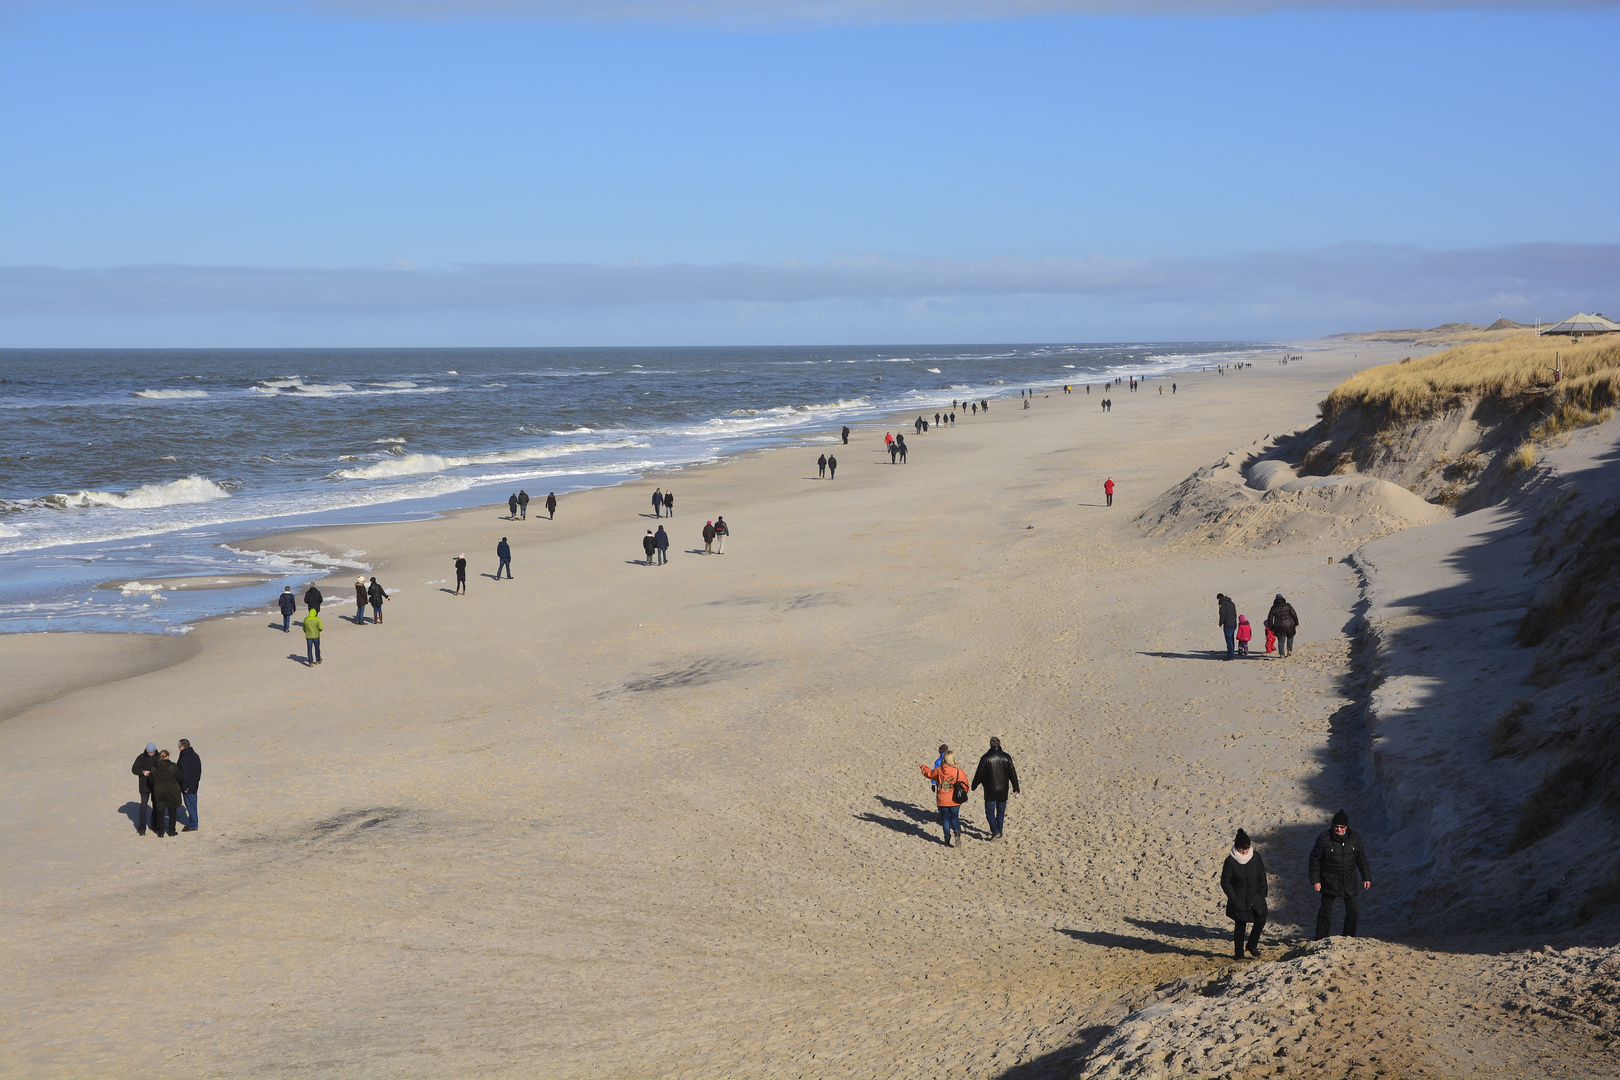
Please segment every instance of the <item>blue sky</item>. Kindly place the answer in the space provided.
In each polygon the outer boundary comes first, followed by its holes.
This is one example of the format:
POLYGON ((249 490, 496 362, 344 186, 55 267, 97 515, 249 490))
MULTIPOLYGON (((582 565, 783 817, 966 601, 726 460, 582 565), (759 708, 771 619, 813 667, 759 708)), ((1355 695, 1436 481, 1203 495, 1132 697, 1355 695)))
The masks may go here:
POLYGON ((1581 306, 1620 314, 1618 67, 1574 43, 1620 40, 1616 8, 1273 8, 1254 14, 1188 4, 1148 18, 1093 14, 1030 2, 1026 16, 985 20, 970 6, 911 1, 887 8, 691 2, 657 22, 626 3, 267 3, 62 3, 13 6, 0 30, 0 345, 485 345, 1173 339, 1288 336, 1459 319, 1560 317, 1581 306))

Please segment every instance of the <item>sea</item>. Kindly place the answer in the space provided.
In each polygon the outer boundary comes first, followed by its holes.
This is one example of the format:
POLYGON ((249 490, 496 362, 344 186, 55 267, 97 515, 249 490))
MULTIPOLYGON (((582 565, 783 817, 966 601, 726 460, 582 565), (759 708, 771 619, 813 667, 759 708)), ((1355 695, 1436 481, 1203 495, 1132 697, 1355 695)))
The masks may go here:
POLYGON ((250 551, 232 546, 247 538, 319 525, 408 520, 473 505, 502 502, 521 486, 537 498, 626 482, 654 470, 674 470, 785 442, 832 443, 840 426, 902 413, 931 413, 954 400, 1014 397, 1018 392, 1137 376, 1153 379, 1242 360, 1278 348, 1264 341, 1211 343, 849 347, 241 350, 0 350, 0 632, 76 631, 182 633, 201 619, 269 609, 276 592, 337 570, 368 570, 366 552, 250 551))

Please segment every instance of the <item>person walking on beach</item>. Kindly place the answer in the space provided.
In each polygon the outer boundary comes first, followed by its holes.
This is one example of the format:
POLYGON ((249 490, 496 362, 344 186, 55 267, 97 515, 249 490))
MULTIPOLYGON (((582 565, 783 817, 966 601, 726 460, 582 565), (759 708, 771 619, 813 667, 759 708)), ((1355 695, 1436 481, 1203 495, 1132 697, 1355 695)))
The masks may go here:
POLYGON ((1227 899, 1226 914, 1234 920, 1234 959, 1242 959, 1246 948, 1249 955, 1258 958, 1260 937, 1267 920, 1269 885, 1263 858, 1254 850, 1247 832, 1241 828, 1237 831, 1231 851, 1224 861, 1220 877, 1220 886, 1227 899), (1246 932, 1251 923, 1253 931, 1246 932))
POLYGON ((716 538, 716 531, 712 521, 707 521, 702 531, 702 536, 704 543, 704 554, 711 554, 714 541, 716 538))
POLYGON ((1111 507, 1113 502, 1113 497, 1115 485, 1110 476, 1105 480, 1104 487, 1106 506, 1111 507))
POLYGON ((835 456, 828 456, 828 466, 829 478, 835 478, 836 473, 837 461, 835 456))
POLYGON ((817 463, 818 469, 818 478, 826 478, 826 470, 827 456, 823 453, 818 459, 817 463))
POLYGON ((358 576, 355 581, 356 602, 357 606, 354 618, 356 625, 363 625, 365 621, 365 609, 368 597, 366 584, 364 576, 358 576))
POLYGON ((304 595, 304 604, 309 610, 318 614, 322 603, 323 597, 319 589, 312 583, 304 595))
POLYGON ((729 533, 729 528, 723 516, 718 516, 715 522, 716 538, 717 546, 715 551, 719 554, 723 554, 725 540, 729 533))
POLYGON ((1003 752, 999 738, 991 737, 988 751, 980 759, 970 789, 976 790, 983 785, 986 817, 992 840, 1001 839, 1003 835, 1008 792, 1020 793, 1018 778, 1011 756, 1003 752))
POLYGON ((1240 615, 1236 632, 1237 650, 1239 656, 1246 657, 1249 653, 1249 644, 1252 639, 1252 627, 1245 615, 1240 615))
POLYGON ((652 503, 655 518, 662 518, 663 496, 661 488, 656 488, 652 496, 652 503))
POLYGON ((1335 900, 1342 897, 1345 909, 1343 936, 1355 937, 1358 925, 1360 892, 1371 888, 1369 864, 1360 837, 1350 829, 1347 813, 1341 808, 1335 815, 1329 829, 1318 837, 1309 858, 1308 873, 1314 889, 1320 896, 1314 939, 1321 940, 1329 936, 1335 900))
POLYGON ((898 457, 900 444, 897 442, 891 442, 888 447, 891 459, 891 465, 895 464, 898 457))
POLYGON ((511 549, 509 545, 508 538, 503 536, 495 549, 499 561, 495 579, 500 580, 503 569, 508 580, 512 580, 511 561, 511 549))
POLYGON ((931 769, 928 765, 919 765, 921 773, 936 785, 936 802, 946 847, 953 847, 953 835, 956 846, 960 846, 962 838, 960 815, 960 805, 968 800, 968 776, 956 766, 954 753, 947 750, 942 753, 941 765, 931 769))
POLYGON ((467 562, 466 557, 463 552, 454 559, 454 566, 456 577, 456 587, 453 594, 465 595, 467 586, 467 562))
POLYGON ((660 524, 654 537, 654 543, 659 565, 665 565, 667 561, 667 555, 669 544, 669 539, 664 527, 660 524))
POLYGON ((557 499, 554 492, 548 494, 545 504, 548 514, 548 520, 554 520, 555 512, 557 505, 557 499))
POLYGON ((519 515, 522 520, 526 520, 527 508, 530 501, 530 497, 525 490, 521 489, 517 495, 517 503, 519 511, 519 515))
POLYGON ((379 583, 374 575, 370 580, 367 596, 372 607, 374 624, 382 623, 381 614, 383 603, 390 597, 379 583))
POLYGON ((174 837, 178 834, 176 829, 178 812, 183 803, 180 771, 177 765, 169 759, 169 752, 165 750, 159 753, 158 758, 151 766, 150 775, 152 794, 152 827, 158 836, 174 837))
POLYGON ((509 510, 509 519, 513 520, 517 519, 518 515, 519 500, 517 495, 514 492, 509 498, 508 502, 509 510))
POLYGON ((656 542, 652 530, 647 530, 645 535, 642 540, 642 544, 645 556, 644 561, 644 565, 649 566, 653 565, 656 542))
POLYGON ((197 831, 198 825, 197 798, 202 768, 199 756, 188 739, 180 739, 178 743, 180 750, 177 763, 179 774, 183 801, 184 821, 181 831, 197 831))
POLYGON ((908 447, 902 438, 898 438, 897 443, 900 463, 906 463, 907 459, 908 447))
POLYGON ((137 756, 130 772, 138 778, 138 789, 140 801, 136 819, 137 833, 144 836, 147 830, 148 811, 151 794, 150 774, 152 767, 158 759, 158 749, 154 743, 149 742, 143 752, 137 756))
POLYGON ((306 667, 311 668, 322 663, 320 638, 323 627, 318 610, 310 610, 302 622, 306 639, 306 667))
POLYGON ((1225 638, 1227 651, 1224 660, 1233 660, 1235 653, 1235 636, 1237 625, 1237 614, 1234 601, 1223 593, 1217 593, 1218 613, 1218 624, 1222 630, 1225 638))
POLYGON ((1296 611, 1279 592, 1275 598, 1264 624, 1276 634, 1279 658, 1285 658, 1293 652, 1294 638, 1299 626, 1299 619, 1296 611))
POLYGON ((848 444, 850 432, 850 428, 846 425, 842 429, 842 441, 844 445, 848 444))
POLYGON ((674 497, 672 491, 666 491, 663 498, 665 517, 672 518, 673 514, 674 497))
POLYGON ((296 601, 290 586, 286 586, 278 598, 278 606, 283 619, 283 633, 290 632, 290 626, 291 618, 296 609, 296 601))

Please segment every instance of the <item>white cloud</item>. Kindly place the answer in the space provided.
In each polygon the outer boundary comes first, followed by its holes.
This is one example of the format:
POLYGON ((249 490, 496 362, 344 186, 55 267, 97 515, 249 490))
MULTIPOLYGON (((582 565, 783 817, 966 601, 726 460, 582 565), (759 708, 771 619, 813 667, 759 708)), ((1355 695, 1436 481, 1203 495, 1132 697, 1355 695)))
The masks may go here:
POLYGON ((426 270, 402 266, 355 269, 143 266, 110 269, 0 268, 0 341, 35 345, 196 343, 205 329, 208 344, 581 344, 922 340, 1049 340, 1272 336, 1468 319, 1560 317, 1575 309, 1620 310, 1620 246, 1548 243, 1457 251, 1365 246, 1251 255, 1229 260, 1175 258, 1017 258, 896 260, 872 255, 770 265, 473 265, 426 270))

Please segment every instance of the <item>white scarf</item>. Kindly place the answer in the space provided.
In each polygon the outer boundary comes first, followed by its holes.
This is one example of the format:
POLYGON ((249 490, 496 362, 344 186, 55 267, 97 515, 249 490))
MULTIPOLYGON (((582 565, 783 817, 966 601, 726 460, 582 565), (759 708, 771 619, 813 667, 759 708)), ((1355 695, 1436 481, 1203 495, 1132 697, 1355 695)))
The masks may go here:
POLYGON ((1235 848, 1231 850, 1231 857, 1241 865, 1245 865, 1253 856, 1255 850, 1251 847, 1247 854, 1242 854, 1235 848))

